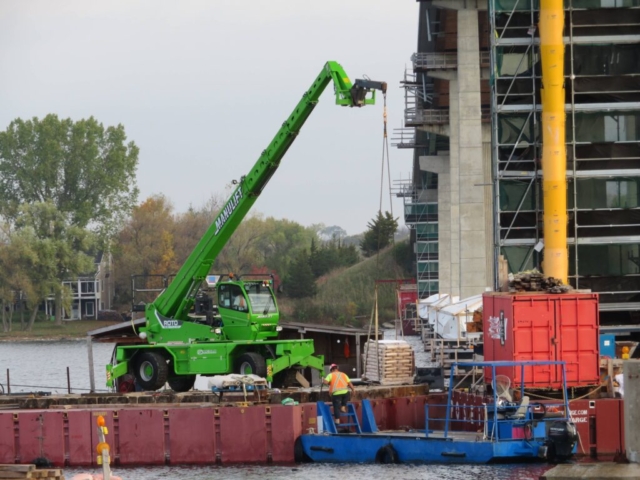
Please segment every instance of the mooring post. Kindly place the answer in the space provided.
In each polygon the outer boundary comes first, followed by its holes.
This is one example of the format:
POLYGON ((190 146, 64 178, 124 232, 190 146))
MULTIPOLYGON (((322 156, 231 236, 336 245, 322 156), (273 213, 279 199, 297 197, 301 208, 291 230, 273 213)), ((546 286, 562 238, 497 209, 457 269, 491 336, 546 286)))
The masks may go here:
MULTIPOLYGON (((627 426, 636 425, 640 425, 640 360, 627 360, 623 362, 623 396, 624 424, 627 426)), ((625 447, 628 460, 633 463, 640 463, 640 429, 636 428, 625 428, 625 447)))
POLYGON ((88 364, 89 368, 90 390, 91 394, 95 392, 95 385, 93 355, 92 342, 92 338, 89 334, 87 338, 88 364))
POLYGON ((67 383, 68 394, 71 394, 70 376, 70 370, 68 366, 66 367, 67 383))
POLYGON ((7 382, 7 394, 10 394, 11 392, 10 379, 10 371, 7 367, 6 374, 7 382))

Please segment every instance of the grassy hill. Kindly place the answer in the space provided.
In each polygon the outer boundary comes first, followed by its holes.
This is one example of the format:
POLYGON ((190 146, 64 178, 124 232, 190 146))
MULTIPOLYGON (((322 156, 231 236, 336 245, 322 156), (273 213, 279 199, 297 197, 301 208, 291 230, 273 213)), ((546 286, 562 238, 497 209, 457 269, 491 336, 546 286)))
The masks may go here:
MULTIPOLYGON (((284 320, 355 326, 368 325, 374 303, 375 280, 412 278, 412 274, 402 265, 407 265, 408 242, 404 241, 384 250, 379 255, 366 259, 351 267, 334 271, 318 279, 318 294, 311 299, 297 300, 283 299, 279 301, 284 320)), ((378 288, 380 322, 391 320, 395 317, 395 283, 380 284, 378 288)))

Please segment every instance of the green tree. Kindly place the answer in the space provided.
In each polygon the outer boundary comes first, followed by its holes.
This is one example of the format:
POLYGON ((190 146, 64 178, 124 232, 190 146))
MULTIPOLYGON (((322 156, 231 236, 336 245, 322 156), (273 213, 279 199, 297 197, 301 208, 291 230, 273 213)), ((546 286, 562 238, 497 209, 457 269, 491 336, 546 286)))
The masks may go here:
POLYGON ((103 234, 112 234, 117 224, 127 216, 136 201, 138 192, 135 181, 135 174, 138 161, 138 148, 132 141, 127 144, 123 125, 106 128, 92 117, 74 122, 70 119, 60 119, 51 113, 42 119, 35 118, 28 120, 17 119, 10 123, 6 131, 0 133, 0 214, 10 219, 15 219, 21 205, 27 203, 52 203, 67 219, 69 224, 82 228, 89 226, 103 234))
POLYGON ((266 266, 272 271, 276 271, 281 278, 286 278, 293 260, 296 258, 299 253, 310 245, 311 239, 316 237, 316 232, 309 228, 306 228, 295 222, 285 219, 276 219, 272 217, 268 217, 265 221, 266 225, 266 231, 259 244, 265 256, 266 266))
POLYGON ((226 273, 230 272, 238 274, 248 273, 255 267, 260 267, 264 266, 265 258, 263 249, 259 247, 266 232, 266 223, 258 216, 250 216, 249 218, 245 218, 230 238, 216 259, 213 267, 214 271, 226 273))
MULTIPOLYGON (((138 190, 135 183, 135 174, 138 161, 138 147, 132 142, 127 143, 123 126, 105 127, 92 117, 74 122, 70 119, 60 119, 51 113, 42 119, 34 118, 30 120, 15 119, 0 135, 0 216, 16 226, 20 220, 24 224, 21 228, 33 228, 35 245, 59 249, 55 253, 47 251, 46 257, 55 263, 56 279, 62 281, 77 271, 78 264, 85 264, 84 250, 69 251, 92 236, 85 229, 98 234, 102 248, 108 248, 108 243, 120 223, 126 218, 136 201, 138 190)), ((61 300, 64 293, 61 286, 55 288, 57 304, 56 323, 61 324, 61 300)))
POLYGON ((22 205, 15 216, 16 230, 10 241, 15 252, 17 265, 22 263, 22 272, 28 276, 30 282, 15 286, 22 290, 27 289, 32 315, 28 328, 32 326, 38 304, 44 300, 50 293, 54 294, 56 309, 56 325, 62 325, 62 307, 69 307, 71 293, 63 285, 63 281, 91 271, 94 267, 93 256, 89 254, 95 245, 95 235, 87 230, 69 223, 68 218, 51 203, 46 202, 22 205))
POLYGON ((351 244, 346 246, 341 244, 338 249, 339 259, 340 266, 347 267, 354 265, 360 261, 360 256, 358 250, 355 245, 351 244))
POLYGON ((391 244, 394 235, 398 227, 398 219, 393 217, 391 213, 387 211, 384 216, 380 210, 374 219, 368 223, 368 229, 365 233, 360 246, 365 257, 370 257, 391 244))
POLYGON ((309 260, 309 256, 304 249, 296 257, 291 266, 285 288, 288 295, 293 298, 305 298, 314 296, 317 291, 314 275, 309 260))

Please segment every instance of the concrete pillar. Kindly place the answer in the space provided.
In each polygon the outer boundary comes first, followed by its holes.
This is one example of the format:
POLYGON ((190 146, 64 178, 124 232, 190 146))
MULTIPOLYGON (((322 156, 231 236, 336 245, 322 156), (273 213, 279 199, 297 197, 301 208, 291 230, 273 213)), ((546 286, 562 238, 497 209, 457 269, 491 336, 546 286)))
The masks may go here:
POLYGON ((640 360, 628 360, 623 362, 623 378, 624 402, 625 446, 627 458, 631 462, 636 463, 640 463, 640 429, 636 427, 640 424, 640 360))
POLYGON ((458 80, 452 80, 449 85, 450 91, 450 165, 449 173, 450 179, 449 187, 450 199, 449 209, 450 219, 448 238, 445 231, 439 230, 443 235, 439 239, 442 254, 447 255, 442 250, 446 250, 448 244, 449 249, 450 277, 450 291, 445 291, 440 289, 442 293, 448 293, 454 296, 460 296, 460 190, 459 167, 459 145, 460 129, 458 84, 458 80))
POLYGON ((439 269, 439 293, 451 293, 452 289, 452 278, 451 255, 451 203, 450 199, 451 193, 451 181, 448 167, 446 173, 439 174, 438 179, 438 239, 439 251, 438 255, 439 269))
MULTIPOLYGON (((455 169, 452 161, 452 192, 456 183, 454 179, 457 174, 457 203, 452 193, 452 269, 457 268, 459 293, 462 298, 481 293, 488 286, 493 285, 491 271, 487 271, 488 262, 487 254, 490 250, 486 233, 491 204, 485 204, 486 179, 481 118, 481 98, 479 46, 478 13, 477 9, 464 9, 458 11, 457 19, 458 37, 458 81, 450 83, 450 91, 457 94, 451 96, 451 108, 457 108, 457 164, 455 169), (453 238, 454 231, 455 213, 458 221, 458 239, 453 238), (453 245, 456 239, 458 256, 453 245), (458 212, 454 211, 454 205, 458 205, 458 212), (458 97, 454 103, 453 96, 458 97)), ((454 120, 453 115, 451 119, 452 143, 454 136, 454 120)))

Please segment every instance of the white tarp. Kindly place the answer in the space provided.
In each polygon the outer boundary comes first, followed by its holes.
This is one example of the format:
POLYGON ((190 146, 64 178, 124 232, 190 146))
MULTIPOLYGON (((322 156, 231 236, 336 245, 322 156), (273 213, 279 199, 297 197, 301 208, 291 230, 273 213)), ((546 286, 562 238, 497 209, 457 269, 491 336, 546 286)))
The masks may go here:
POLYGON ((222 389, 232 387, 242 387, 243 384, 248 385, 266 385, 266 380, 262 377, 252 374, 247 375, 235 374, 230 374, 226 375, 204 376, 197 375, 194 390, 203 390, 211 392, 212 388, 222 389))
POLYGON ((453 297, 446 293, 434 294, 425 299, 420 300, 419 305, 419 315, 422 320, 427 320, 429 325, 435 326, 437 315, 439 309, 458 301, 460 297, 454 296, 453 297))
POLYGON ((434 328, 436 334, 443 339, 453 340, 465 338, 466 334, 466 323, 473 321, 473 316, 474 312, 483 306, 482 295, 478 295, 469 297, 447 306, 440 308, 437 313, 437 319, 434 328))

